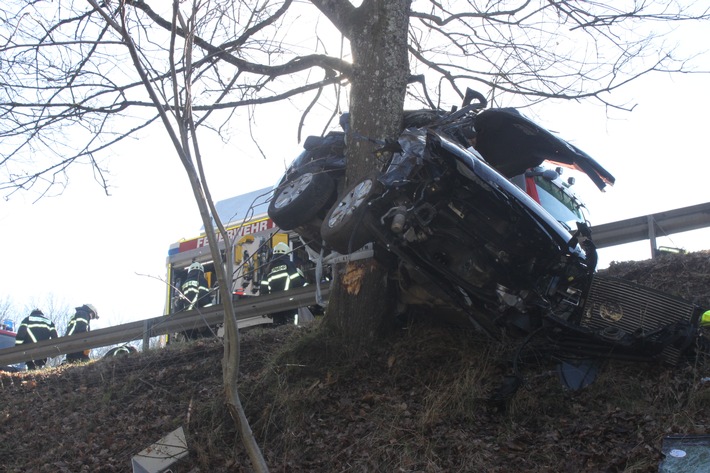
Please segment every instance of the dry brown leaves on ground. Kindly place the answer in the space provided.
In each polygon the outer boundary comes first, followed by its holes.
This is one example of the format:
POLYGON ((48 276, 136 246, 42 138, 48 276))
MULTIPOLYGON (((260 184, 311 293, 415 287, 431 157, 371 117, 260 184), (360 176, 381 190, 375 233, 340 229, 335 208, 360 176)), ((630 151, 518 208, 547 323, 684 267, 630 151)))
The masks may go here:
MULTIPOLYGON (((241 396, 255 434, 272 472, 656 472, 662 457, 660 450, 663 437, 673 433, 700 434, 710 430, 710 386, 705 359, 697 359, 672 369, 656 365, 608 362, 602 368, 595 384, 572 393, 562 386, 551 363, 543 362, 523 366, 526 383, 504 411, 487 402, 510 370, 511 347, 483 340, 471 332, 423 323, 402 328, 398 334, 357 360, 340 359, 338 347, 318 336, 318 323, 307 328, 287 327, 253 329, 242 336, 241 396)), ((190 455, 173 466, 172 472, 251 472, 233 422, 225 408, 221 380, 221 346, 217 340, 204 340, 122 358, 29 373, 0 375, 0 454, 5 472, 128 472, 131 456, 181 425, 186 433, 190 455)), ((663 290, 710 307, 710 254, 703 252, 651 261, 613 264, 605 273, 663 290)))

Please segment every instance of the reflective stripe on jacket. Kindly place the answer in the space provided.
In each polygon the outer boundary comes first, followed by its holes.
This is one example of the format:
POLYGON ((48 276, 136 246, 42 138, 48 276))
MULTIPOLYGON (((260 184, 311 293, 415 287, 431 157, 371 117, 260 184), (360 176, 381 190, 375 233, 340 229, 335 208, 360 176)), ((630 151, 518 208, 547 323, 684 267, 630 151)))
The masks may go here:
POLYGON ((30 315, 24 319, 21 323, 16 336, 15 344, 20 345, 24 343, 36 343, 36 342, 58 337, 55 324, 44 316, 30 315))
POLYGON ((203 307, 207 305, 211 302, 210 292, 207 281, 203 273, 198 271, 193 271, 188 274, 188 279, 182 284, 181 289, 182 296, 178 304, 178 310, 191 310, 197 307, 203 307))
POLYGON ((296 267, 294 263, 289 260, 287 256, 281 256, 272 261, 269 271, 265 279, 262 280, 260 286, 260 294, 266 294, 275 293, 288 290, 292 288, 301 287, 306 283, 305 278, 300 270, 296 267))
POLYGON ((81 311, 77 311, 68 324, 66 336, 72 335, 76 333, 82 333, 90 331, 90 316, 88 312, 81 311))

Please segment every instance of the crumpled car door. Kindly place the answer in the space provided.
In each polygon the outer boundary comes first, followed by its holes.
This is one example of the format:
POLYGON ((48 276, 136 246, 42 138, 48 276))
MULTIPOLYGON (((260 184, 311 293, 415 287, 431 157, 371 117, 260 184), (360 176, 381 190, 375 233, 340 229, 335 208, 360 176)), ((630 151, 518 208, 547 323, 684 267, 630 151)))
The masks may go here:
POLYGON ((513 108, 486 109, 475 117, 474 124, 477 134, 476 148, 492 167, 508 178, 524 173, 527 169, 539 166, 543 161, 584 172, 601 191, 608 185, 613 185, 616 179, 595 160, 581 150, 549 132, 525 117, 513 108))

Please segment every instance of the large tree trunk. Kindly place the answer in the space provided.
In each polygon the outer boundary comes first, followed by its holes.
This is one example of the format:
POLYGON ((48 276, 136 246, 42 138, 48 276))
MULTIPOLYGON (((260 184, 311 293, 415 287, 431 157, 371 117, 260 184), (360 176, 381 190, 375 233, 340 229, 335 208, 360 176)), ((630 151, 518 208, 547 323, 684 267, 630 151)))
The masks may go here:
MULTIPOLYGON (((352 78, 350 112, 350 127, 352 131, 348 137, 346 182, 352 184, 374 171, 382 170, 382 160, 375 156, 376 144, 369 140, 393 139, 399 135, 406 87, 409 74, 408 62, 407 37, 410 0, 365 0, 355 14, 350 36, 355 72, 352 78)), ((335 268, 326 325, 336 337, 358 352, 386 333, 392 325, 396 300, 385 268, 373 259, 352 262, 335 268)))

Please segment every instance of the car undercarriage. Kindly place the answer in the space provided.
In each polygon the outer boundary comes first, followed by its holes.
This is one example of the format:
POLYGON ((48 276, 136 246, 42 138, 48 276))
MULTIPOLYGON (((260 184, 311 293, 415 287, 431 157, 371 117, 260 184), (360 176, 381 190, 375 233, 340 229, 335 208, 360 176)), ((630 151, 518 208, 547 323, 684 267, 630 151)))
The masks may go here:
MULTIPOLYGON (((562 166, 575 169, 589 177, 600 189, 615 182, 613 176, 588 155, 511 109, 488 109, 480 102, 453 112, 413 112, 405 116, 405 125, 396 143, 385 144, 391 155, 386 166, 344 189, 346 130, 307 140, 304 152, 294 161, 275 190, 269 214, 279 227, 297 232, 316 254, 350 254, 372 241, 399 289, 399 302, 402 307, 427 307, 496 338, 511 335, 527 340, 541 336, 552 347, 573 355, 677 362, 696 338, 701 310, 691 303, 629 283, 600 277, 595 274, 597 258, 592 229, 582 217, 572 227, 554 216, 535 195, 513 183, 517 175, 531 177, 540 166, 562 166)), ((538 175, 551 175, 546 183, 575 206, 583 206, 557 178, 560 172, 536 171, 538 175)))

